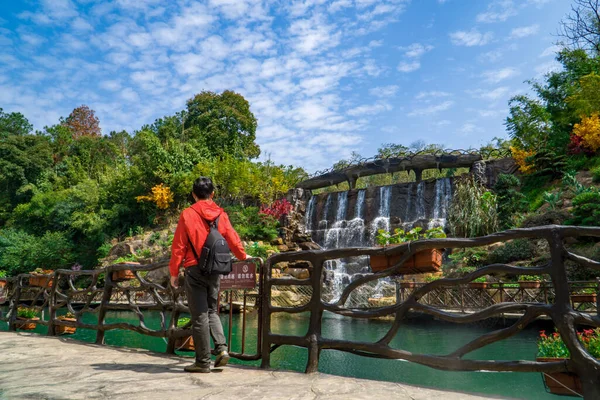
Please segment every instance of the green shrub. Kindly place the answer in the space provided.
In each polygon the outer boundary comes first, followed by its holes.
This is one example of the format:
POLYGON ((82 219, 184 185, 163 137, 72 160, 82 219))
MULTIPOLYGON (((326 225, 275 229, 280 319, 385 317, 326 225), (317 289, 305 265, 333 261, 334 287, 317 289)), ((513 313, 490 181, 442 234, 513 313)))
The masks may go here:
POLYGON ((498 215, 499 227, 502 229, 508 229, 516 226, 516 214, 525 211, 527 208, 527 203, 525 199, 525 195, 520 191, 520 185, 521 183, 518 177, 510 174, 500 174, 496 183, 494 189, 498 198, 498 215))
POLYGON ((551 210, 541 214, 532 214, 525 217, 521 224, 521 227, 527 228, 539 226, 552 225, 561 225, 572 216, 566 211, 562 210, 551 210))
POLYGON ((505 264, 516 261, 523 260, 527 260, 533 258, 535 255, 535 249, 534 245, 531 241, 523 239, 517 239, 506 243, 491 252, 489 258, 490 263, 498 263, 505 264))
POLYGON ((148 242, 151 246, 152 245, 156 243, 160 240, 161 236, 160 232, 153 232, 150 236, 148 240, 148 242))
POLYGON ((274 218, 264 215, 259 214, 259 207, 254 207, 233 206, 225 208, 233 226, 243 240, 260 241, 270 241, 276 238, 278 234, 277 228, 278 223, 274 218))
POLYGON ((592 169, 590 171, 592 175, 592 181, 595 183, 600 183, 600 166, 596 167, 595 167, 592 169))
POLYGON ((452 203, 448 212, 448 222, 449 228, 453 235, 457 237, 470 237, 483 236, 494 232, 498 230, 497 197, 480 184, 471 176, 465 179, 457 180, 453 196, 452 203))
POLYGON ((596 226, 600 225, 600 193, 596 190, 593 191, 585 192, 578 195, 572 201, 573 206, 572 213, 574 217, 565 222, 566 224, 573 225, 596 226))
POLYGON ((36 309, 32 308, 24 307, 18 307, 17 310, 17 317, 19 317, 27 319, 31 319, 37 317, 38 317, 39 313, 36 309))
POLYGON ((248 245, 245 248, 246 253, 251 256, 255 257, 259 257, 266 261, 269 256, 270 251, 277 252, 276 247, 266 244, 259 245, 258 241, 248 245))
POLYGON ((183 328, 188 324, 191 322, 190 318, 186 317, 182 317, 178 319, 177 323, 177 327, 179 328, 183 328))
POLYGON ((111 243, 109 242, 104 242, 97 250, 97 255, 99 259, 101 259, 107 257, 112 247, 113 247, 111 243))
POLYGON ((463 249, 448 256, 455 264, 460 265, 466 267, 473 267, 478 268, 486 265, 488 257, 488 250, 481 248, 467 248, 463 249))
POLYGON ((7 274, 5 270, 0 270, 0 279, 8 277, 7 276, 7 274))

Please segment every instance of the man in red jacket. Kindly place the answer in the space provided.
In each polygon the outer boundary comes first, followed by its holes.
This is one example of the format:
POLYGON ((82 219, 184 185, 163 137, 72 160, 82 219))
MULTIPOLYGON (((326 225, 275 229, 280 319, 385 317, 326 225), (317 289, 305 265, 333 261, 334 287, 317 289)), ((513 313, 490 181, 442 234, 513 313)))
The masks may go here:
POLYGON ((190 372, 210 373, 210 337, 212 336, 217 354, 214 367, 222 367, 226 365, 230 357, 227 351, 227 347, 222 325, 217 312, 217 306, 219 291, 220 275, 216 274, 205 276, 200 273, 193 251, 189 244, 191 242, 199 255, 210 230, 208 222, 212 222, 219 216, 218 230, 227 242, 230 249, 240 261, 248 258, 238 235, 231 225, 228 215, 212 200, 214 195, 214 187, 210 178, 202 177, 193 182, 193 196, 196 202, 181 213, 172 244, 172 252, 169 266, 172 286, 177 288, 179 270, 182 263, 185 271, 185 288, 192 321, 192 336, 194 341, 196 356, 196 360, 193 365, 185 367, 185 371, 190 372))

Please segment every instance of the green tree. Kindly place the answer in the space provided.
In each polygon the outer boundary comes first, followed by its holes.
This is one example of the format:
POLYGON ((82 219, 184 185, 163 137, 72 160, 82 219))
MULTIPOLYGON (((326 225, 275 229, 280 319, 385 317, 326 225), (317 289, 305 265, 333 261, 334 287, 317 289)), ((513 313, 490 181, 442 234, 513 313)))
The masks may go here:
POLYGON ((23 114, 16 112, 9 113, 5 113, 1 107, 0 110, 0 138, 5 138, 11 135, 22 136, 29 134, 32 131, 33 127, 29 122, 24 116, 23 114))
POLYGON ((207 147, 210 154, 219 157, 229 154, 237 158, 257 158, 260 154, 260 147, 255 143, 256 135, 257 121, 254 115, 250 110, 249 104, 245 98, 239 94, 227 90, 220 94, 207 91, 203 91, 187 102, 187 117, 184 124, 186 129, 196 127, 204 138, 207 147))

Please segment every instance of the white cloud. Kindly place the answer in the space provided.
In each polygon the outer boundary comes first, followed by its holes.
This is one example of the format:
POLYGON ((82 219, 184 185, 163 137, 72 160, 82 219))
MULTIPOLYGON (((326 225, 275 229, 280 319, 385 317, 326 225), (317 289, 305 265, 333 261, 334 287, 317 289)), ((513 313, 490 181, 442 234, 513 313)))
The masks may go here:
POLYGON ((450 93, 442 91, 429 91, 427 92, 419 92, 415 97, 415 99, 420 100, 428 98, 434 98, 447 97, 451 95, 450 93))
POLYGON ((517 39, 526 37, 534 35, 538 33, 540 28, 538 24, 533 25, 521 27, 520 27, 512 29, 510 36, 511 39, 517 39))
POLYGON ((520 72, 518 69, 511 67, 507 67, 501 69, 484 71, 481 76, 487 81, 485 82, 494 83, 498 83, 505 80, 512 78, 520 74, 520 72))
POLYGON ((419 58, 425 54, 433 49, 433 46, 428 45, 424 45, 420 43, 414 43, 407 47, 402 47, 401 49, 405 51, 404 55, 407 57, 412 58, 419 58))
POLYGON ((398 71, 407 73, 412 72, 418 70, 421 66, 420 62, 416 61, 411 61, 413 62, 400 62, 397 68, 399 70, 398 71))
POLYGON ((555 56, 561 49, 562 51, 563 46, 555 45, 547 47, 539 56, 541 58, 551 56, 555 56))
POLYGON ((390 104, 384 103, 376 103, 371 105, 367 104, 368 105, 362 105, 348 110, 348 115, 355 116, 374 115, 382 112, 391 110, 392 108, 390 104))
POLYGON ((121 86, 119 80, 105 80, 107 81, 103 81, 98 85, 102 88, 106 90, 112 91, 116 91, 120 90, 121 86))
POLYGON ((370 94, 377 97, 386 98, 391 97, 395 95, 399 88, 397 85, 390 85, 388 86, 382 86, 371 88, 369 91, 370 94))
POLYGON ((474 46, 482 46, 488 44, 493 38, 493 33, 490 32, 482 33, 475 29, 468 31, 459 31, 450 33, 450 37, 451 41, 454 45, 471 47, 474 46))
POLYGON ((434 105, 421 108, 417 108, 412 111, 407 115, 411 117, 422 116, 435 114, 449 109, 454 105, 454 101, 449 100, 444 102, 434 105))
POLYGON ((495 89, 491 90, 478 89, 473 91, 468 91, 473 97, 486 100, 495 101, 500 99, 506 96, 510 91, 509 87, 503 86, 504 87, 499 87, 495 89))
POLYGON ((490 23, 501 22, 505 21, 510 17, 517 15, 517 10, 515 5, 512 0, 494 0, 489 4, 486 12, 481 13, 476 16, 476 21, 482 23, 490 23))
POLYGON ((556 60, 552 60, 541 64, 535 67, 534 69, 538 77, 540 77, 546 74, 546 73, 557 72, 561 70, 562 69, 562 65, 557 61, 556 60))

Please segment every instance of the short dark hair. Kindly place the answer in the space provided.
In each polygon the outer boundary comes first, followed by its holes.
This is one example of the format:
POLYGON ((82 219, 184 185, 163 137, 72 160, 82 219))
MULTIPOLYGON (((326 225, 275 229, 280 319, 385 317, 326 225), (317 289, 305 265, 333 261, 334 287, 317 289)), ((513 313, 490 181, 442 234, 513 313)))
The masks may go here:
POLYGON ((193 185, 193 192, 200 200, 208 199, 214 191, 214 186, 212 180, 208 177, 201 177, 196 179, 193 185))

